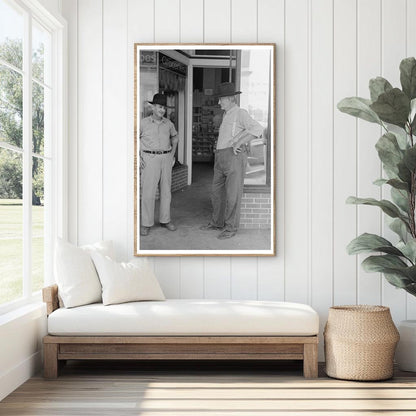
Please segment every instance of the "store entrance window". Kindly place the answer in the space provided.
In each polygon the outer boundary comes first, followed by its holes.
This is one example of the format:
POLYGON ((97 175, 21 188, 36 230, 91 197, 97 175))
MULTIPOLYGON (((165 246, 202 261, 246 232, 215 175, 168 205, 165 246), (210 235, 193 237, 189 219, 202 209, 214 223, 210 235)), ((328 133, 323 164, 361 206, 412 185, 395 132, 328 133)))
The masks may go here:
POLYGON ((261 124, 264 129, 262 136, 251 141, 249 145, 248 161, 244 184, 247 185, 260 185, 264 186, 269 185, 268 180, 270 177, 270 167, 266 161, 270 161, 271 142, 270 121, 270 52, 267 50, 246 49, 241 51, 241 66, 240 89, 243 93, 240 96, 240 107, 246 109, 252 118, 261 124))
MULTIPOLYGON (((193 100, 192 123, 192 147, 193 175, 194 179, 206 175, 212 176, 212 166, 214 162, 214 154, 218 137, 219 128, 222 121, 223 112, 218 104, 218 100, 215 95, 216 85, 230 80, 230 70, 227 68, 203 67, 194 67, 193 72, 193 100)), ((235 69, 231 70, 231 80, 235 83, 235 69)))

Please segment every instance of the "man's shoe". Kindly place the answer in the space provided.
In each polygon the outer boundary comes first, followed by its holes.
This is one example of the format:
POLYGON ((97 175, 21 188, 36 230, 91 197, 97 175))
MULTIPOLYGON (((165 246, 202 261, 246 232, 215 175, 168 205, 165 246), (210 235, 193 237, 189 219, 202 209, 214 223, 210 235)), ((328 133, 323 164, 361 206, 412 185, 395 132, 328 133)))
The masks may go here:
POLYGON ((160 223, 160 226, 164 228, 166 228, 170 231, 176 231, 177 229, 177 228, 173 223, 169 222, 170 223, 160 223))
POLYGON ((141 236, 145 236, 149 235, 150 229, 150 227, 142 226, 140 228, 140 234, 141 236))
POLYGON ((221 234, 219 234, 217 238, 221 240, 224 239, 232 238, 236 233, 237 231, 224 230, 221 234))
POLYGON ((214 225, 210 223, 206 224, 208 225, 204 225, 200 227, 199 228, 199 229, 205 231, 212 230, 216 230, 216 231, 224 229, 222 228, 224 227, 219 227, 214 225))

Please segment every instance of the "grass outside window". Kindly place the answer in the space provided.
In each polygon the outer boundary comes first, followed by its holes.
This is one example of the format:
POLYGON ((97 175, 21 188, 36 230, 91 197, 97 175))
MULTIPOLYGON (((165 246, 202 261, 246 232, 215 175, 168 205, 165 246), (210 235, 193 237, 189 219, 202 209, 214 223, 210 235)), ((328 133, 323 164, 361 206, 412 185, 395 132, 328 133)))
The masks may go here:
MULTIPOLYGON (((21 199, 0 199, 0 305, 20 298, 23 294, 23 207, 21 199)), ((44 238, 43 233, 43 206, 32 206, 32 274, 33 278, 32 283, 32 287, 33 291, 40 290, 43 285, 43 272, 44 268, 43 255, 44 238)))

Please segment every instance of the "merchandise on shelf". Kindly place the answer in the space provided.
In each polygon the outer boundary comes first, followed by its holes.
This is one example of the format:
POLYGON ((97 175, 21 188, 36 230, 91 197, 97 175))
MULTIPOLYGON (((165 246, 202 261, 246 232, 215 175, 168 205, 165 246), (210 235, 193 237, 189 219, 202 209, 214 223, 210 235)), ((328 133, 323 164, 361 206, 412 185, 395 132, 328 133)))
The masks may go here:
POLYGON ((222 111, 216 101, 212 96, 206 96, 201 92, 196 90, 194 93, 194 98, 192 136, 192 145, 193 161, 202 162, 211 162, 214 158, 214 151, 216 147, 216 143, 218 136, 219 125, 221 124, 222 115, 222 111))

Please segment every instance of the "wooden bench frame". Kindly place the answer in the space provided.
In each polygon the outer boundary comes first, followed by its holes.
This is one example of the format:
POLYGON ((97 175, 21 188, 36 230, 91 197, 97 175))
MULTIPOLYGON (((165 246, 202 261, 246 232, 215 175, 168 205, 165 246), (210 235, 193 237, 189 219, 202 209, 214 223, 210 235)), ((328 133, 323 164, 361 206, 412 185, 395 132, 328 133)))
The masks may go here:
MULTIPOLYGON (((204 360, 208 359, 221 360, 303 360, 303 372, 305 378, 316 378, 318 374, 318 336, 171 336, 58 336, 48 335, 43 338, 44 352, 44 377, 49 379, 58 377, 60 367, 69 359, 99 359, 132 360, 204 360)), ((43 299, 47 306, 47 315, 59 308, 58 293, 57 285, 53 285, 43 289, 43 299)))

